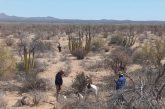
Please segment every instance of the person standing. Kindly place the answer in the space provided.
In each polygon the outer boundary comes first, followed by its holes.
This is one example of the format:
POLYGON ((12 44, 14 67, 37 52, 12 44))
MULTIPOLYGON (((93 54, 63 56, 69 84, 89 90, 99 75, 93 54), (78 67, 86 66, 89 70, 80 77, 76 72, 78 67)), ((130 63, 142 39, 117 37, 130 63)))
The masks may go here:
POLYGON ((62 77, 64 73, 65 72, 61 70, 56 74, 55 78, 55 82, 56 90, 56 98, 58 102, 58 97, 61 90, 61 86, 63 85, 63 78, 62 77))
POLYGON ((62 50, 61 48, 62 48, 60 43, 57 44, 59 44, 57 48, 58 48, 59 52, 63 51, 62 50))
POLYGON ((126 79, 123 73, 120 73, 119 76, 118 80, 116 82, 116 90, 122 90, 123 89, 125 85, 126 79))
POLYGON ((125 68, 124 67, 120 67, 119 76, 117 81, 115 81, 116 83, 116 90, 122 90, 123 89, 125 85, 126 79, 124 75, 125 71, 125 68))

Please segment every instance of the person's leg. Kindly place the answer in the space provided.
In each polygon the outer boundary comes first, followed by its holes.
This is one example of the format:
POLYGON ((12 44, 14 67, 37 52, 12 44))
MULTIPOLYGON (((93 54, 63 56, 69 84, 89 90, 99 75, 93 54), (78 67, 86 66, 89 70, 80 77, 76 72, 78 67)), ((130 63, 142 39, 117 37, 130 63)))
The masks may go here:
POLYGON ((58 99, 60 91, 60 85, 56 85, 56 99, 58 102, 58 99))

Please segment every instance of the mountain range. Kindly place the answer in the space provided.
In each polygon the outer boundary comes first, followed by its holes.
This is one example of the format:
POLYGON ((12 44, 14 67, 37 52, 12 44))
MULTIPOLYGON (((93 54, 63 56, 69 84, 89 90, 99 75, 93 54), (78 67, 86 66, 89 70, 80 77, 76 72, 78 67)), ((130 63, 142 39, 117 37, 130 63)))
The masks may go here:
POLYGON ((105 19, 97 20, 88 20, 72 19, 60 19, 48 16, 46 17, 22 17, 14 16, 10 16, 4 13, 0 13, 0 22, 46 22, 61 23, 70 23, 68 24, 72 23, 70 24, 75 23, 73 24, 77 23, 80 24, 78 23, 83 24, 90 24, 88 23, 95 24, 165 24, 165 21, 140 21, 124 20, 109 20, 105 19))

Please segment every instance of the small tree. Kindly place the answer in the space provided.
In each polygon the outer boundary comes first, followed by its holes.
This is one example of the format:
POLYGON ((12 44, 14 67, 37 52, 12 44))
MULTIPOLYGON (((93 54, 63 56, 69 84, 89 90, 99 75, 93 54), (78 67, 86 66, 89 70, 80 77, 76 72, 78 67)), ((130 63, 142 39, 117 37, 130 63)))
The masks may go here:
POLYGON ((116 75, 122 66, 123 67, 126 68, 127 65, 131 63, 132 60, 124 50, 120 49, 115 49, 117 50, 112 51, 112 53, 110 57, 111 57, 111 62, 110 60, 111 67, 114 71, 116 75))
POLYGON ((82 73, 78 74, 73 82, 72 86, 75 90, 77 92, 83 92, 84 89, 88 82, 91 82, 90 79, 87 79, 83 71, 82 73))

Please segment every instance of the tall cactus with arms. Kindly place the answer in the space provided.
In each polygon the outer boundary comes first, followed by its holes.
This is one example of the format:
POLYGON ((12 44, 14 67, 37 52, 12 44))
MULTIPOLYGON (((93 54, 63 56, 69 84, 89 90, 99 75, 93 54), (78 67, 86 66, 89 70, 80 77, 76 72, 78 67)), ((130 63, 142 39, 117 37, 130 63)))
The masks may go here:
POLYGON ((90 26, 85 26, 87 27, 83 28, 85 31, 82 30, 82 27, 79 31, 77 35, 78 35, 78 37, 74 37, 74 36, 70 34, 68 37, 69 37, 69 42, 68 46, 69 44, 69 49, 72 55, 76 57, 78 58, 76 59, 84 59, 84 58, 89 52, 91 47, 91 43, 92 37, 91 30, 90 26))

